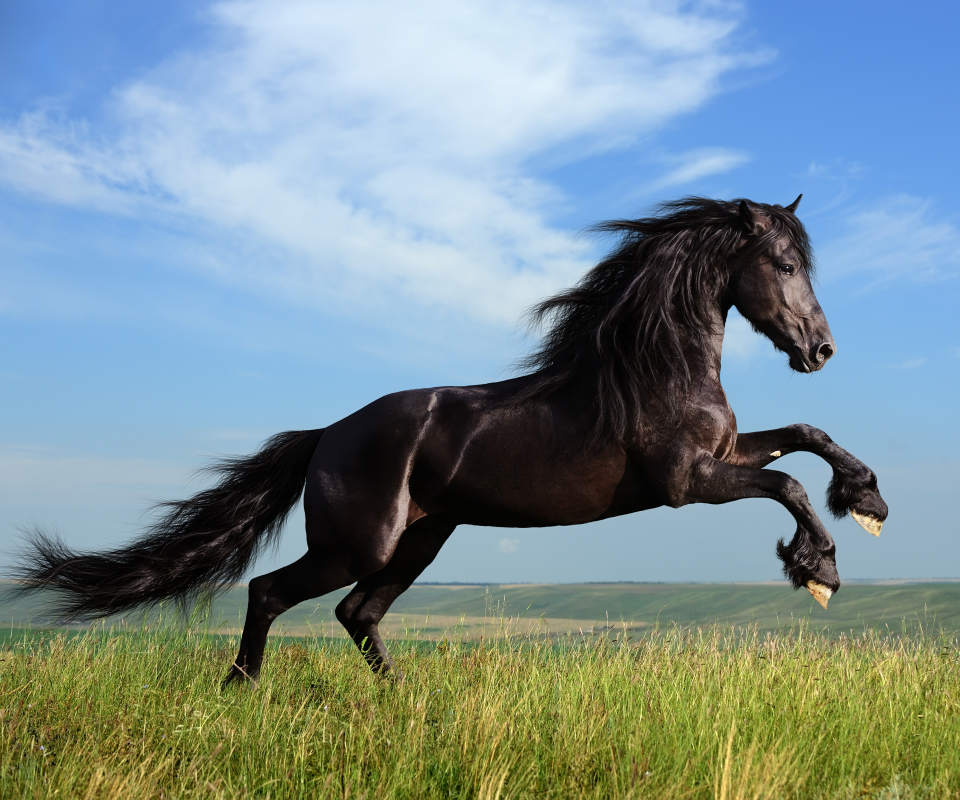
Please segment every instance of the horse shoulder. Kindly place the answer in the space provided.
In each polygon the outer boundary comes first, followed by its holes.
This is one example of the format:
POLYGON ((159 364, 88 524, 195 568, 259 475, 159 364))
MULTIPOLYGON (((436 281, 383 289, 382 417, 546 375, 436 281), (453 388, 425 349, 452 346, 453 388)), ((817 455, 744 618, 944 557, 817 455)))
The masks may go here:
MULTIPOLYGON (((648 492, 654 493, 659 504, 678 508, 689 503, 689 490, 698 462, 705 457, 726 461, 735 450, 737 435, 736 417, 720 385, 706 387, 701 393, 687 402, 681 420, 669 423, 647 420, 643 433, 628 453, 648 492)), ((653 503, 652 498, 646 498, 646 502, 653 503)))
POLYGON ((679 449, 706 453, 719 460, 727 460, 735 450, 737 438, 737 423, 736 416, 719 382, 713 386, 709 386, 690 402, 685 410, 682 428, 683 434, 676 439, 679 449))

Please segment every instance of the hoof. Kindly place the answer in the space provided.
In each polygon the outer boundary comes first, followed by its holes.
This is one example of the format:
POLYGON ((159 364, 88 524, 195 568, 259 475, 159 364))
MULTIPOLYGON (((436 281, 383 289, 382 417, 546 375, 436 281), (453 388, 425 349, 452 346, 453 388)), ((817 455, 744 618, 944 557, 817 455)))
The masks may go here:
POLYGON ((806 587, 815 600, 826 610, 829 600, 833 593, 829 588, 815 581, 811 580, 807 582, 806 587))
POLYGON ((871 515, 858 513, 859 512, 851 510, 850 514, 859 525, 870 534, 878 537, 881 533, 882 521, 871 515))
POLYGON ((258 682, 257 677, 249 675, 243 670, 234 665, 222 682, 221 687, 225 689, 231 686, 237 686, 241 688, 255 688, 258 682))

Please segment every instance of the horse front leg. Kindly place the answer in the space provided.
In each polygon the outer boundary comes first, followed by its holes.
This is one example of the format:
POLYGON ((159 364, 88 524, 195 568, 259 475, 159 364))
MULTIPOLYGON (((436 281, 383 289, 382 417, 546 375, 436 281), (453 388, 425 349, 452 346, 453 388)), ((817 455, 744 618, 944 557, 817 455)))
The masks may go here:
POLYGON ((888 507, 879 492, 875 473, 847 451, 835 444, 826 433, 809 425, 797 424, 774 430, 739 434, 731 464, 760 468, 791 452, 805 451, 818 455, 832 466, 833 476, 827 490, 827 505, 832 514, 839 519, 848 513, 869 533, 879 537, 882 526, 888 515, 888 507))
POLYGON ((817 516, 802 485, 794 477, 782 472, 726 463, 703 453, 675 489, 670 505, 697 503, 721 504, 747 498, 769 498, 777 501, 787 509, 797 522, 797 530, 789 545, 779 540, 776 553, 783 562, 785 574, 796 588, 805 587, 825 609, 831 595, 839 589, 840 581, 836 566, 834 540, 817 516))

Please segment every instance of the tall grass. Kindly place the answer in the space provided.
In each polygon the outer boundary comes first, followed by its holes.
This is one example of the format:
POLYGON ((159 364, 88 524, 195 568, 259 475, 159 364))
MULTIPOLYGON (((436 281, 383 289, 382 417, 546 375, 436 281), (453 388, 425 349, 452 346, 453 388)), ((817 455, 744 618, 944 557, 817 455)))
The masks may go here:
POLYGON ((234 797, 372 798, 669 797, 712 798, 817 797, 956 797, 960 791, 960 665, 955 640, 888 638, 872 633, 830 641, 801 628, 789 634, 762 636, 751 630, 658 630, 638 642, 620 638, 542 640, 501 636, 478 643, 409 641, 392 644, 405 678, 400 684, 374 678, 351 645, 334 640, 273 641, 259 686, 252 690, 219 687, 238 643, 232 638, 161 630, 101 631, 74 637, 34 632, 8 643, 0 654, 0 791, 2 797, 153 798, 234 797))

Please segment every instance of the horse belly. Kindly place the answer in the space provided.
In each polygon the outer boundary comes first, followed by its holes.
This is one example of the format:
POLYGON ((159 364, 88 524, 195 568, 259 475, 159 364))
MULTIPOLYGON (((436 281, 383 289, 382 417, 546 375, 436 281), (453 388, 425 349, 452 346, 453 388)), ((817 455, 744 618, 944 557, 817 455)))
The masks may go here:
POLYGON ((575 481, 565 486, 559 483, 546 486, 508 479, 494 484, 456 484, 446 487, 437 499, 437 505, 459 524, 504 527, 542 527, 578 524, 598 519, 609 505, 613 494, 604 497, 585 490, 575 481))
POLYGON ((463 524, 510 527, 534 527, 577 524, 601 518, 613 504, 624 473, 626 459, 621 449, 611 449, 593 457, 568 452, 551 441, 530 441, 529 428, 523 436, 511 436, 509 430, 494 436, 479 436, 472 439, 452 470, 435 469, 427 458, 415 468, 411 483, 411 496, 430 513, 440 512, 463 524), (432 483, 432 491, 419 491, 432 483))

